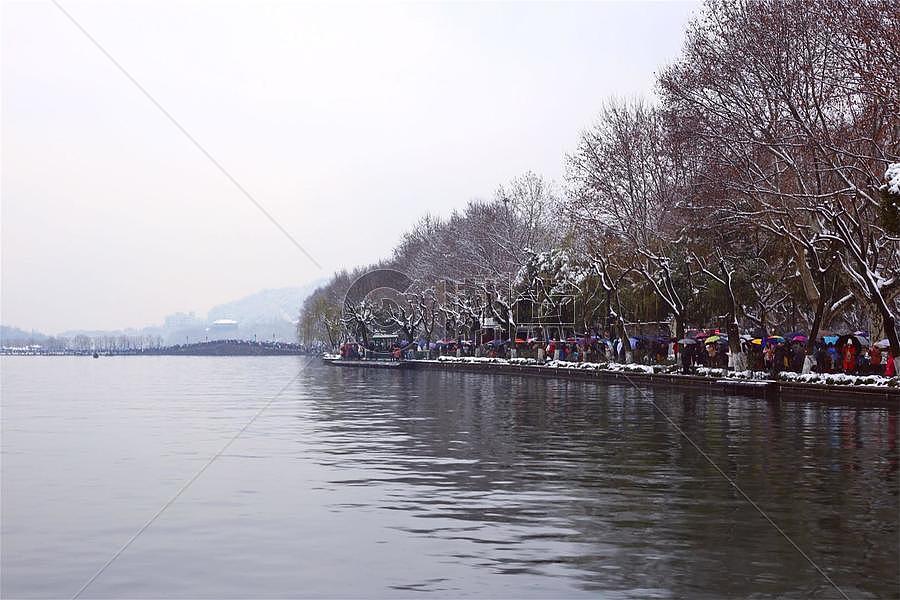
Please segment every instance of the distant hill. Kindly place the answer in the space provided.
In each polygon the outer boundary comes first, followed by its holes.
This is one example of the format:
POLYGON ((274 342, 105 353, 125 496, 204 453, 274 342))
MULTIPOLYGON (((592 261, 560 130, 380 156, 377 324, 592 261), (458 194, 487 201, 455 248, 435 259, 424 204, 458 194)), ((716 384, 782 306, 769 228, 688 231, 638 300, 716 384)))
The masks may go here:
POLYGON ((36 331, 28 331, 15 327, 0 325, 0 342, 4 343, 14 341, 22 342, 29 341, 40 342, 46 340, 49 336, 36 331))
POLYGON ((301 287, 290 287, 264 290, 234 301, 213 307, 207 315, 207 323, 223 319, 237 320, 238 326, 237 337, 241 339, 257 339, 262 340, 275 338, 281 341, 294 341, 296 337, 296 323, 302 303, 310 293, 323 284, 324 280, 318 280, 301 287))
POLYGON ((296 322, 302 302, 321 282, 315 282, 306 286, 298 287, 291 287, 263 290, 240 299, 213 307, 207 315, 207 320, 211 322, 221 319, 232 319, 237 321, 241 326, 281 321, 296 322))
MULTIPOLYGON (((303 286, 267 289, 230 302, 215 306, 209 312, 205 320, 200 315, 195 325, 187 329, 171 329, 158 325, 139 329, 111 330, 85 330, 75 329, 62 332, 58 336, 70 338, 79 335, 85 335, 89 337, 158 335, 162 337, 165 343, 184 343, 186 339, 193 341, 202 340, 213 335, 207 328, 214 321, 225 319, 237 321, 237 331, 227 333, 231 337, 248 340, 273 340, 294 342, 296 337, 295 325, 302 303, 309 294, 326 282, 323 278, 303 286)), ((17 346, 26 343, 39 343, 48 339, 49 335, 8 326, 0 326, 0 339, 4 344, 15 341, 17 346)))

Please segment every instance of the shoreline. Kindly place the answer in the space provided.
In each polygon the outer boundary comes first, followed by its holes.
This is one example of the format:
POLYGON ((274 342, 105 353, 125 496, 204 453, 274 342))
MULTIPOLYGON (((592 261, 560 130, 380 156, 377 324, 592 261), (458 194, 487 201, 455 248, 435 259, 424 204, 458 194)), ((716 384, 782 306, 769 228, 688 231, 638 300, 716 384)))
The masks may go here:
POLYGON ((876 404, 886 406, 900 406, 900 387, 865 385, 848 385, 824 384, 775 380, 752 380, 722 377, 713 375, 635 372, 594 368, 561 368, 557 366, 492 362, 469 362, 445 360, 415 360, 393 361, 363 360, 338 360, 331 358, 323 358, 324 363, 345 368, 353 367, 410 370, 429 370, 553 378, 600 383, 626 385, 630 384, 659 387, 695 389, 702 388, 715 388, 723 394, 740 394, 774 400, 818 401, 832 403, 847 403, 876 404))
POLYGON ((84 350, 80 349, 56 350, 4 348, 0 352, 1 356, 80 356, 91 357, 95 352, 99 357, 122 356, 290 356, 305 355, 314 356, 318 353, 311 353, 305 348, 297 344, 282 342, 235 340, 213 340, 213 341, 167 346, 156 348, 136 348, 96 350, 84 350))

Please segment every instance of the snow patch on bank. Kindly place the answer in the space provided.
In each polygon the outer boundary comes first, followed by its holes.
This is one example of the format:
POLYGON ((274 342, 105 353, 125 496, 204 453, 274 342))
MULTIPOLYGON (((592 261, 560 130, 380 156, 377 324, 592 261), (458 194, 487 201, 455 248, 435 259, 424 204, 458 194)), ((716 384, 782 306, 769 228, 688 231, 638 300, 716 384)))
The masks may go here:
POLYGON ((498 364, 509 364, 508 360, 500 358, 478 357, 464 357, 446 356, 442 355, 437 358, 438 362, 450 363, 477 364, 483 364, 487 363, 498 364))
POLYGON ((837 374, 820 374, 814 373, 804 374, 800 374, 792 372, 784 372, 779 374, 779 379, 782 381, 825 385, 848 386, 864 386, 887 387, 895 388, 900 387, 900 379, 893 377, 890 378, 876 375, 852 375, 836 373, 837 374))

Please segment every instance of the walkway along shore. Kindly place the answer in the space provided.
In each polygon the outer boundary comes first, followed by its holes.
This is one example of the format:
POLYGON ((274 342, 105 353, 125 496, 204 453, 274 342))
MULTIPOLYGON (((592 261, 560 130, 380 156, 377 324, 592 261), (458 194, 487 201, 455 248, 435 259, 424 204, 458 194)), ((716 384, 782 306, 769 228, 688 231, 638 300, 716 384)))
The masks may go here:
MULTIPOLYGON (((611 369, 596 365, 592 368, 578 367, 586 363, 572 363, 564 367, 552 363, 545 365, 523 363, 453 360, 350 360, 324 356, 322 362, 339 367, 454 371, 492 375, 498 374, 555 378, 602 383, 629 384, 698 389, 715 389, 722 393, 759 396, 769 399, 828 402, 833 403, 855 403, 900 406, 900 387, 896 387, 898 379, 889 380, 893 385, 824 384, 778 380, 744 379, 724 377, 719 369, 712 369, 696 375, 646 372, 640 365, 618 365, 611 369), (634 370, 624 370, 631 366, 634 370)), ((845 376, 834 376, 835 381, 852 381, 845 376)))

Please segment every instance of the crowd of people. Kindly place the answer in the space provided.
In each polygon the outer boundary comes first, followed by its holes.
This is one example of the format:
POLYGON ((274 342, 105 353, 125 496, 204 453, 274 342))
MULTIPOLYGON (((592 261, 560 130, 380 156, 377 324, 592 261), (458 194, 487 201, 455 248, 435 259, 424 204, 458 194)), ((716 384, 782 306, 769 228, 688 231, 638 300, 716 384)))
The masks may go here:
MULTIPOLYGON (((810 370, 819 373, 841 373, 857 375, 879 375, 891 377, 896 375, 892 356, 889 350, 880 344, 865 344, 856 340, 847 340, 840 344, 823 338, 814 343, 813 364, 810 370)), ((750 340, 742 341, 742 350, 747 353, 748 370, 766 371, 774 375, 783 372, 803 372, 806 360, 806 341, 792 341, 776 337, 757 344, 750 340)), ((729 367, 729 352, 727 346, 723 348, 716 344, 697 344, 683 345, 680 351, 680 361, 684 373, 690 373, 694 366, 729 367)), ((676 342, 674 351, 678 360, 679 348, 676 342)))
MULTIPOLYGON (((479 356, 493 358, 526 357, 546 361, 593 362, 598 363, 627 360, 641 364, 680 364, 683 373, 690 374, 698 367, 719 368, 733 368, 735 364, 728 343, 728 336, 718 331, 695 330, 679 341, 666 335, 630 337, 626 348, 624 340, 602 335, 587 335, 545 340, 538 338, 508 340, 494 339, 478 344, 462 339, 428 342, 423 339, 411 342, 397 339, 387 344, 364 344, 349 342, 340 347, 342 358, 355 359, 367 357, 393 360, 435 358, 442 355, 459 356, 479 356)), ((843 373, 857 375, 879 375, 891 377, 896 375, 893 358, 885 339, 871 344, 862 331, 844 336, 824 336, 814 343, 811 371, 819 373, 843 373)), ((807 338, 801 334, 789 334, 785 337, 772 334, 763 338, 741 335, 740 346, 746 357, 746 370, 765 371, 774 376, 781 372, 790 371, 799 373, 805 370, 807 338)))

